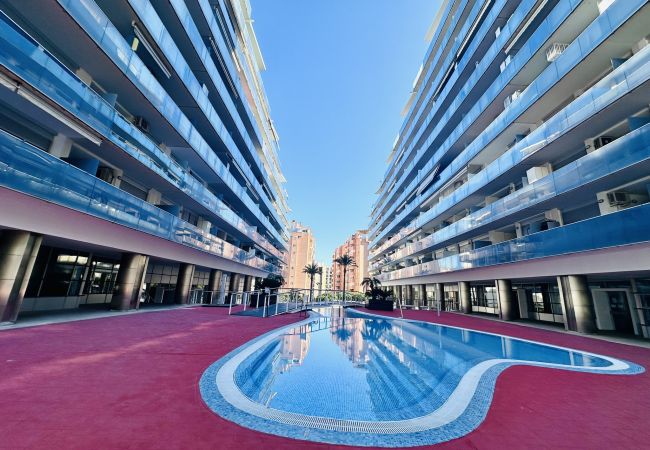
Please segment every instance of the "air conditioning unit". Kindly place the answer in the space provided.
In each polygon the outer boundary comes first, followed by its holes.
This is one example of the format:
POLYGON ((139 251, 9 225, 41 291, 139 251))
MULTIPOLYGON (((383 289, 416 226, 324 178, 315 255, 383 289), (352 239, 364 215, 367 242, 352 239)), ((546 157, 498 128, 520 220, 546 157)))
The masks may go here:
POLYGON ((597 149, 606 145, 614 141, 615 139, 614 137, 608 136, 600 136, 594 139, 594 148, 597 149))
POLYGON ((607 194, 607 199, 610 206, 624 206, 630 203, 631 201, 630 195, 624 192, 611 192, 607 194))
POLYGON ((146 133, 148 133, 150 129, 149 124, 147 120, 140 116, 139 116, 135 118, 135 126, 142 131, 146 133))
POLYGON ((556 60, 566 49, 570 45, 561 43, 554 43, 549 47, 547 48, 546 53, 546 58, 548 62, 552 62, 556 60))
POLYGON ((517 99, 521 96, 522 91, 518 90, 517 90, 504 99, 504 108, 506 108, 509 106, 517 99))

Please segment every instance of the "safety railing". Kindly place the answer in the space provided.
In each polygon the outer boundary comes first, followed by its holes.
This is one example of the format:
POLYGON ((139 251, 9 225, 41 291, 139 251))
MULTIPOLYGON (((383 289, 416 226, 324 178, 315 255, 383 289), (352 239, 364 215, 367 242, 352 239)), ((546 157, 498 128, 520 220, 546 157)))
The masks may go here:
POLYGON ((191 301, 193 303, 216 304, 227 304, 229 308, 229 314, 252 309, 257 310, 259 314, 251 312, 250 315, 257 315, 261 317, 269 317, 288 313, 303 312, 312 308, 332 306, 358 306, 364 304, 365 296, 361 293, 353 291, 329 290, 280 288, 276 289, 267 289, 244 292, 229 292, 221 293, 221 297, 215 302, 215 294, 208 291, 194 291, 191 301))

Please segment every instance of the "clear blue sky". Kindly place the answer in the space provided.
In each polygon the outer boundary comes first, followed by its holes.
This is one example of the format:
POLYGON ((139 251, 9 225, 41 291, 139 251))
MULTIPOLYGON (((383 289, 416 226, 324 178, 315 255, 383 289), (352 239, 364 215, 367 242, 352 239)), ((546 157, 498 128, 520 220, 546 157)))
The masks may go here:
POLYGON ((291 217, 312 228, 316 238, 317 260, 328 263, 335 248, 356 230, 368 227, 370 208, 386 167, 386 159, 403 120, 401 113, 427 48, 425 35, 439 8, 440 0, 251 0, 254 25, 267 67, 263 79, 271 107, 271 113, 280 137, 280 160, 286 177, 291 217))

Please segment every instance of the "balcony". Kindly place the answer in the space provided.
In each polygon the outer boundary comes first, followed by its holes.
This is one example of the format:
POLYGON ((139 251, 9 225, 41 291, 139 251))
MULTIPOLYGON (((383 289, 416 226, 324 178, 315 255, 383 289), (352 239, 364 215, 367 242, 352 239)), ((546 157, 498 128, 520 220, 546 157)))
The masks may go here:
POLYGON ((572 224, 463 253, 382 274, 377 277, 383 282, 436 274, 532 260, 540 258, 552 257, 642 243, 650 241, 650 229, 647 225, 650 221, 650 203, 618 212, 578 222, 572 224))
POLYGON ((0 186, 102 219, 173 242, 187 246, 261 270, 273 273, 280 273, 279 267, 261 259, 180 219, 97 178, 4 132, 0 132, 0 186))
POLYGON ((638 173, 650 173, 650 125, 644 125, 611 143, 591 153, 537 181, 477 211, 442 229, 399 250, 382 260, 375 268, 427 251, 431 251, 471 232, 476 234, 482 232, 489 226, 494 227, 496 222, 505 220, 511 223, 518 219, 511 216, 516 213, 520 213, 541 203, 550 201, 569 193, 576 202, 579 197, 595 197, 594 192, 604 189, 600 187, 595 190, 593 183, 604 182, 610 177, 609 188, 621 183, 620 176, 622 172, 631 171, 638 173))
MULTIPOLYGON (((644 2, 637 0, 626 2, 620 2, 605 15, 596 18, 573 42, 557 60, 544 69, 524 91, 518 101, 492 121, 489 126, 469 145, 479 152, 517 120, 527 123, 536 123, 540 118, 522 120, 519 116, 530 115, 527 111, 555 87, 568 74, 579 64, 583 63, 591 53, 601 48, 601 44, 607 41, 609 46, 612 42, 609 38, 625 26, 628 18, 643 6, 644 2)), ((540 52, 544 54, 539 57, 545 60, 543 44, 564 22, 572 13, 573 4, 561 2, 534 33, 524 47, 519 50, 512 62, 483 95, 455 129, 446 138, 439 146, 432 158, 418 172, 416 177, 383 217, 388 217, 416 186, 420 177, 425 177, 448 153, 458 140, 481 116, 488 104, 496 99, 524 66, 540 52)), ((416 158, 405 169, 406 174, 400 178, 406 180, 419 161, 428 155, 425 149, 438 145, 437 135, 449 118, 452 111, 465 98, 467 86, 463 95, 457 96, 453 105, 430 134, 426 142, 418 152, 416 158)), ((391 223, 383 227, 376 227, 371 233, 377 233, 371 244, 376 245, 388 234, 392 232, 397 224, 411 214, 419 204, 413 201, 405 210, 395 217, 391 223)), ((436 188, 450 179, 458 170, 447 168, 440 173, 436 188)), ((637 28, 647 15, 647 11, 635 18, 637 28)), ((603 60, 602 51, 599 50, 598 60, 603 60)), ((597 73, 582 75, 595 77, 597 73)), ((418 133, 423 132, 423 126, 418 133)))
MULTIPOLYGON (((110 22, 101 9, 93 2, 61 2, 60 5, 77 25, 112 62, 117 69, 121 71, 171 126, 176 134, 184 141, 184 146, 192 151, 192 156, 208 166, 215 175, 227 169, 189 119, 181 110, 118 31, 110 22)), ((269 213, 279 225, 280 220, 275 209, 268 198, 262 194, 262 190, 244 159, 216 113, 213 109, 208 118, 218 125, 217 133, 248 181, 253 185, 269 213)), ((246 200, 247 205, 251 210, 260 209, 230 173, 232 189, 240 188, 238 197, 246 200)), ((196 98, 202 90, 195 83, 191 91, 196 98)), ((202 104, 207 103, 207 98, 202 97, 202 104)), ((190 154, 184 156, 190 161, 190 154)), ((262 220, 258 213, 257 218, 262 220)))
MULTIPOLYGON (((107 138, 113 143, 138 161, 212 212, 215 216, 241 232, 273 255, 280 258, 282 253, 206 188, 159 148, 159 146, 118 113, 114 108, 40 47, 38 43, 29 37, 5 16, 0 14, 0 42, 2 43, 0 53, 0 64, 12 72, 80 120, 107 138)), ((236 182, 228 173, 224 165, 218 170, 225 184, 236 189, 236 182)), ((279 243, 283 242, 278 234, 275 238, 279 243)), ((220 164, 219 160, 215 157, 215 164, 220 164)), ((235 191, 241 193, 242 187, 235 191)), ((272 229, 271 224, 267 222, 269 228, 272 229)))
MULTIPOLYGON (((440 173, 439 180, 429 189, 420 196, 416 197, 405 209, 377 234, 371 243, 374 247, 419 207, 421 202, 428 197, 467 165, 508 127, 564 77, 576 65, 582 61, 604 40, 626 21, 632 11, 639 7, 637 2, 624 3, 624 11, 617 11, 615 24, 611 24, 607 19, 607 15, 601 16, 592 23, 557 60, 546 68, 522 93, 518 100, 491 122, 487 128, 440 173), (592 37, 597 31, 598 39, 592 37)), ((421 172, 425 176, 427 171, 436 166, 452 144, 460 137, 461 131, 477 118, 472 114, 468 114, 460 125, 437 151, 421 172)), ((526 53, 535 52, 527 46, 519 52, 510 67, 519 65, 518 58, 526 53)), ((620 86, 614 85, 611 91, 618 91, 620 86)), ((644 72, 640 70, 637 76, 643 76, 644 72)), ((613 81, 610 73, 609 79, 610 85, 613 81)), ((584 101, 589 101, 582 96, 579 98, 584 101)), ((417 217, 414 221, 421 221, 421 217, 417 217)), ((412 188, 409 187, 403 196, 412 188)), ((399 204, 395 203, 392 209, 399 204)), ((416 183, 417 177, 412 184, 416 183)))

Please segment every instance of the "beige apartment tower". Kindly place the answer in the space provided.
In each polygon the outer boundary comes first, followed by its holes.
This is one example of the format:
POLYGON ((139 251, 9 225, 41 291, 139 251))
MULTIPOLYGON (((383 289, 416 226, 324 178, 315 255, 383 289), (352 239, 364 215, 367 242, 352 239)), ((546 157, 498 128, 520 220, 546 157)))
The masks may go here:
POLYGON ((288 263, 285 269, 284 277, 285 279, 285 287, 292 288, 309 289, 310 285, 310 279, 308 275, 302 272, 305 266, 314 262, 315 254, 315 239, 310 228, 302 225, 294 220, 291 223, 290 230, 291 234, 290 238, 288 263))
POLYGON ((345 243, 337 248, 333 254, 332 273, 332 289, 343 290, 343 266, 333 262, 338 258, 346 254, 354 258, 355 265, 347 267, 347 273, 345 290, 363 292, 361 284, 364 278, 368 276, 368 245, 367 230, 359 230, 352 235, 345 243))

